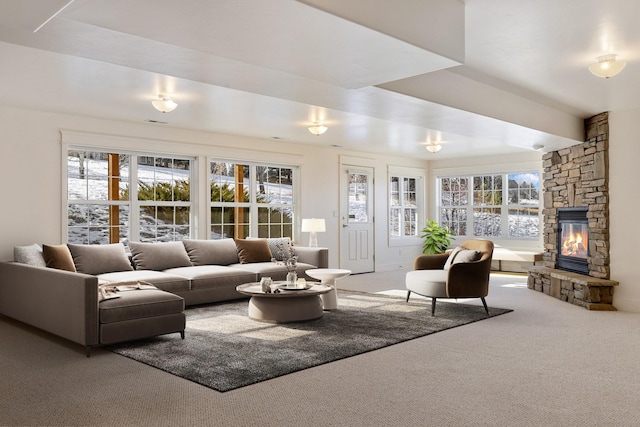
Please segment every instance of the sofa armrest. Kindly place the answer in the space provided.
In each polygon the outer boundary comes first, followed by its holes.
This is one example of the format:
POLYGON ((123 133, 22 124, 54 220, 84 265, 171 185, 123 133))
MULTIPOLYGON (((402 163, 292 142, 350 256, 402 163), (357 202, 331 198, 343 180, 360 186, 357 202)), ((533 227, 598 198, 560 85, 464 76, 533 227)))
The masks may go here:
POLYGON ((295 251, 299 262, 310 264, 315 266, 318 268, 328 268, 328 248, 316 247, 305 247, 295 246, 295 251))
POLYGON ((98 279, 94 276, 49 268, 37 267, 11 262, 0 262, 0 313, 15 319, 85 346, 98 345, 98 279))

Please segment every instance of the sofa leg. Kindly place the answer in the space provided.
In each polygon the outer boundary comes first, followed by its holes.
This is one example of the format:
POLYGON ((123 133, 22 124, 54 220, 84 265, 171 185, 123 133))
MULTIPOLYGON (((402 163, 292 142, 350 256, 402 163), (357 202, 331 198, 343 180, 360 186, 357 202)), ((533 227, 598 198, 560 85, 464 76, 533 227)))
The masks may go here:
POLYGON ((91 346, 85 346, 85 351, 87 359, 88 358, 91 356, 91 346))
POLYGON ((433 317, 435 314, 436 302, 436 298, 434 297, 432 297, 432 301, 431 314, 433 317))
POLYGON ((408 290, 407 292, 406 301, 408 303, 411 292, 411 291, 408 290))
POLYGON ((485 298, 483 297, 481 297, 482 302, 484 306, 486 312, 488 316, 490 315, 487 304, 486 303, 485 298))
POLYGON ((184 341, 185 337, 185 331, 183 330, 181 331, 180 332, 181 339, 183 339, 184 341))

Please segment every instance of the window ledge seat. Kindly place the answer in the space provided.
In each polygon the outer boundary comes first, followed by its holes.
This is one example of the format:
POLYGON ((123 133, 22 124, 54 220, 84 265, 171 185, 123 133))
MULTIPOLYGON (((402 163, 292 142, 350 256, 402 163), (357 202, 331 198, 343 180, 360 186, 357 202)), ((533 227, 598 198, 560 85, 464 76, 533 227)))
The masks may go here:
POLYGON ((543 251, 534 249, 522 248, 513 248, 495 247, 493 254, 493 270, 515 272, 527 272, 528 267, 534 266, 536 262, 543 260, 543 251), (505 262, 503 266, 503 261, 505 262))

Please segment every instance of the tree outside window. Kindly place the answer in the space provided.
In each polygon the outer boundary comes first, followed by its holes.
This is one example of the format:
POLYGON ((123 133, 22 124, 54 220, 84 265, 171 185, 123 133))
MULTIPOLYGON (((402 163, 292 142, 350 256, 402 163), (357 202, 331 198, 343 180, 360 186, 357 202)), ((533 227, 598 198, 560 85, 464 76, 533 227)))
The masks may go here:
POLYGON ((524 172, 442 177, 438 177, 439 197, 439 220, 441 225, 448 226, 454 236, 463 236, 489 238, 535 239, 540 236, 539 199, 539 172, 524 172))

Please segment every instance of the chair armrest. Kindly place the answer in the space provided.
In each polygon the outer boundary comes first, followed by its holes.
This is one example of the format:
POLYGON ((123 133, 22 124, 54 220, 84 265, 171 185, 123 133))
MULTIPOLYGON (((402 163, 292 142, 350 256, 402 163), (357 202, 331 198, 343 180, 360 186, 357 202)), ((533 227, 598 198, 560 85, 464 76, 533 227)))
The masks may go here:
POLYGON ((315 266, 318 268, 328 268, 328 248, 316 247, 305 247, 295 246, 294 249, 298 257, 298 261, 304 263, 310 264, 315 266))
POLYGON ((488 295, 489 277, 491 266, 491 257, 483 260, 465 263, 454 264, 450 267, 447 280, 447 295, 452 298, 479 297, 484 297, 488 295))
POLYGON ((424 270, 443 269, 444 266, 450 254, 445 253, 443 254, 431 254, 419 255, 414 261, 414 270, 424 270))
POLYGON ((42 267, 35 267, 24 264, 9 262, 0 262, 0 313, 43 330, 86 346, 98 345, 98 280, 95 276, 42 267))

